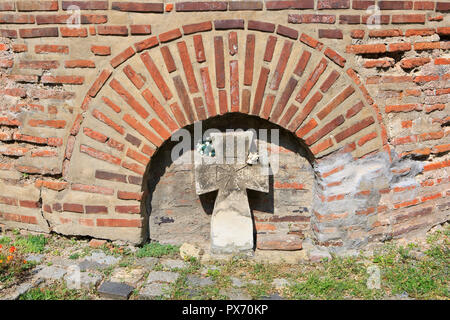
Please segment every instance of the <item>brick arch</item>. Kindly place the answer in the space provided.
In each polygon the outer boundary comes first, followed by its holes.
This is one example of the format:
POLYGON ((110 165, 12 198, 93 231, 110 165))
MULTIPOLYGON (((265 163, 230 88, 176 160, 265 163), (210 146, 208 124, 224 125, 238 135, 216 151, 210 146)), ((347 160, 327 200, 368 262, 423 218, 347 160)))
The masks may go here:
MULTIPOLYGON (((237 112, 257 116, 285 128, 304 141, 317 159, 342 149, 356 158, 381 150, 386 144, 386 133, 376 106, 353 69, 345 69, 345 58, 313 38, 288 27, 259 21, 229 20, 217 20, 183 26, 132 44, 109 61, 87 92, 69 136, 63 167, 63 175, 68 181, 104 184, 104 180, 124 183, 117 188, 117 198, 127 203, 115 206, 116 222, 111 218, 111 226, 141 227, 135 218, 123 221, 127 214, 140 214, 140 193, 127 191, 130 185, 140 187, 146 166, 155 152, 176 130, 198 121, 232 112, 237 112), (91 165, 80 172, 78 164, 86 161, 91 165)), ((97 200, 105 202, 105 197, 97 200)))

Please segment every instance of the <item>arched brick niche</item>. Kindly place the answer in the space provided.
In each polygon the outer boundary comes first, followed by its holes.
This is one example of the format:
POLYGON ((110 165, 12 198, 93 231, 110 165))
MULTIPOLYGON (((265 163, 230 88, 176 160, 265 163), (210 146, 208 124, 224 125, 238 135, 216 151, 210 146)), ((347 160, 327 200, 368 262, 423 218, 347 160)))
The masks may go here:
POLYGON ((66 179, 83 184, 103 185, 106 180, 117 188, 117 198, 112 206, 104 195, 85 197, 84 203, 97 207, 90 217, 97 221, 94 232, 117 234, 116 228, 121 227, 124 234, 137 227, 142 228, 140 203, 136 202, 146 167, 157 149, 178 129, 194 122, 233 112, 257 116, 286 129, 304 142, 316 159, 340 150, 349 151, 354 159, 382 149, 384 130, 370 98, 351 69, 347 72, 342 68, 346 60, 335 55, 323 55, 321 44, 305 34, 300 37, 296 31, 283 26, 277 26, 278 35, 266 32, 267 25, 248 23, 241 19, 217 23, 213 32, 211 21, 182 27, 184 35, 180 29, 171 30, 139 42, 125 49, 110 61, 111 67, 104 68, 88 92, 80 114, 75 121, 69 140, 63 167, 66 179), (103 214, 101 210, 109 212, 106 218, 103 214))
POLYGON ((368 2, 354 1, 271 1, 248 4, 240 2, 213 2, 143 5, 134 3, 119 5, 116 1, 83 2, 81 11, 94 10, 95 15, 83 17, 85 26, 73 30, 61 25, 59 13, 66 13, 68 1, 31 2, 25 7, 10 2, 0 7, 8 15, 28 15, 27 23, 37 23, 38 27, 24 27, 17 21, 0 30, 1 35, 10 39, 0 46, 3 90, 0 123, 1 177, 0 218, 7 226, 137 242, 148 239, 142 194, 146 172, 173 133, 196 122, 234 114, 259 119, 288 131, 309 155, 314 177, 309 226, 310 236, 315 245, 339 252, 357 249, 369 243, 419 233, 448 219, 448 116, 444 113, 448 105, 448 58, 441 57, 448 48, 448 27, 441 27, 447 20, 448 5, 444 2, 378 1, 383 11, 381 30, 362 31, 368 2), (126 15, 134 18, 129 27, 120 25, 126 15), (155 18, 155 25, 137 24, 147 19, 147 15, 155 18), (52 11, 51 16, 45 17, 39 11, 52 11), (412 15, 400 14, 404 10, 415 11, 412 15), (167 18, 170 29, 161 23, 167 18))
MULTIPOLYGON (((267 137, 256 137, 256 143, 259 148, 265 148, 272 158, 273 175, 268 176, 269 192, 265 193, 248 190, 247 194, 254 222, 255 244, 257 248, 280 250, 301 250, 302 239, 312 236, 310 225, 314 188, 314 174, 311 162, 312 158, 304 144, 290 132, 263 119, 239 113, 228 113, 225 115, 217 116, 202 123, 202 130, 215 129, 225 132, 227 130, 247 130, 257 128, 256 132, 267 130, 267 137), (277 130, 276 139, 271 137, 271 130, 277 130)), ((189 126, 191 149, 181 154, 173 162, 172 149, 179 141, 167 141, 153 156, 144 178, 144 190, 145 212, 149 220, 149 238, 163 243, 180 244, 186 242, 195 243, 207 247, 210 241, 210 221, 218 191, 199 196, 195 193, 194 157, 196 142, 194 138, 194 126, 189 126)))

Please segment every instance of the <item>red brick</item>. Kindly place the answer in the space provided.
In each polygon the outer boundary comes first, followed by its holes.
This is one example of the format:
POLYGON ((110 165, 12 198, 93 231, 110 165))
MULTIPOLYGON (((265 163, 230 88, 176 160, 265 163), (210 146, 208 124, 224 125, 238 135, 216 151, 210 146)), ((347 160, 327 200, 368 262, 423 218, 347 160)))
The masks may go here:
POLYGON ((95 118, 111 127, 112 128, 122 135, 126 132, 125 131, 123 127, 117 124, 97 109, 92 110, 92 114, 95 118))
POLYGON ((382 53, 386 52, 386 46, 383 44, 364 44, 360 45, 350 45, 346 47, 346 53, 363 54, 382 53))
POLYGON ((339 18, 339 24, 360 24, 361 22, 361 17, 358 15, 340 15, 339 18))
POLYGON ((92 45, 91 48, 91 52, 95 54, 96 55, 102 56, 109 55, 111 54, 111 50, 110 46, 106 46, 92 45))
POLYGON ((129 65, 128 65, 123 68, 123 71, 130 81, 134 84, 137 89, 141 89, 144 85, 146 80, 142 75, 138 73, 129 65))
POLYGON ((131 192, 123 191, 118 191, 117 194, 118 199, 125 200, 133 200, 140 201, 142 197, 142 193, 131 192))
POLYGON ((112 155, 93 148, 82 144, 80 146, 80 152, 84 153, 88 155, 97 159, 102 160, 108 162, 112 164, 119 165, 121 161, 121 159, 112 155))
POLYGON ((305 140, 306 144, 310 146, 329 133, 339 126, 345 121, 344 117, 341 115, 324 125, 317 131, 306 139, 305 140))
POLYGON ((214 39, 215 60, 216 80, 216 86, 221 89, 225 87, 225 74, 224 57, 224 53, 223 38, 219 36, 215 36, 214 39))
POLYGON ((128 36, 128 30, 127 26, 112 26, 100 25, 97 27, 97 31, 99 35, 112 36, 128 36))
POLYGON ((320 90, 324 93, 326 93, 329 89, 337 80, 340 76, 339 72, 338 72, 335 70, 333 70, 329 75, 326 80, 325 79, 320 88, 320 90))
POLYGON ((319 29, 319 38, 339 39, 343 39, 343 34, 341 30, 337 29, 319 29))
POLYGON ((251 30, 257 30, 259 31, 273 33, 275 30, 275 24, 266 22, 251 20, 249 20, 248 23, 248 29, 251 30))
POLYGON ((193 110, 189 94, 188 93, 180 76, 176 75, 173 79, 175 87, 179 98, 186 115, 189 122, 189 123, 193 123, 195 121, 194 110, 193 110))
POLYGON ((233 2, 229 2, 229 10, 232 11, 259 11, 263 9, 263 2, 259 1, 231 1, 233 2))
POLYGON ((233 31, 228 34, 228 43, 229 53, 232 57, 233 56, 238 53, 238 43, 237 32, 233 31))
POLYGON ((125 214, 139 214, 140 212, 140 206, 136 205, 132 206, 122 205, 121 206, 117 206, 115 207, 115 211, 116 213, 125 214))
POLYGON ((351 30, 351 38, 356 39, 363 39, 365 34, 365 31, 363 30, 351 30))
POLYGON ((300 113, 294 118, 290 124, 289 123, 288 129, 293 132, 299 127, 308 116, 314 108, 321 100, 323 96, 320 92, 316 92, 309 100, 305 105, 300 113))
POLYGON ((181 41, 177 43, 178 50, 185 74, 190 93, 196 93, 199 91, 196 80, 191 61, 190 61, 188 49, 185 41, 181 41))
POLYGON ((204 22, 186 25, 183 25, 183 31, 185 35, 191 34, 199 32, 208 31, 212 30, 212 25, 211 21, 206 21, 204 22))
POLYGON ((319 0, 317 5, 317 9, 321 10, 322 9, 346 9, 350 8, 350 0, 319 0))
POLYGON ((64 10, 68 10, 70 6, 77 6, 82 10, 107 10, 108 8, 108 1, 104 0, 99 0, 101 1, 62 1, 62 9, 64 10))
POLYGON ((163 43, 163 42, 167 42, 180 38, 182 35, 180 29, 175 29, 168 31, 159 35, 159 41, 163 43))
POLYGON ((336 21, 336 17, 335 15, 315 14, 289 14, 288 17, 288 21, 289 23, 300 24, 334 24, 336 21))
POLYGON ((436 11, 441 12, 450 12, 450 3, 441 1, 436 3, 436 11))
POLYGON ((104 69, 97 78, 91 87, 88 92, 88 95, 92 97, 95 97, 99 91, 103 86, 105 83, 109 78, 112 73, 110 70, 104 69))
POLYGON ((316 127, 317 127, 317 121, 316 123, 315 119, 311 119, 310 121, 296 131, 296 135, 300 138, 302 138, 308 133, 316 127))
POLYGON ((271 119, 273 122, 277 123, 279 118, 283 112, 287 103, 291 96, 298 82, 295 78, 291 77, 286 85, 286 86, 278 102, 276 107, 273 112, 271 119))
POLYGON ((294 29, 282 25, 278 25, 276 33, 283 36, 296 40, 298 37, 298 31, 294 29))
POLYGON ((406 15, 407 14, 398 15, 394 15, 396 14, 392 15, 392 24, 424 24, 426 19, 426 15, 424 14, 412 14, 406 15))
POLYGON ((133 35, 150 35, 151 33, 151 25, 130 25, 130 34, 133 35))
POLYGON ((233 60, 231 61, 230 62, 230 98, 231 112, 235 112, 239 111, 240 102, 239 91, 239 77, 238 64, 238 60, 233 60))
POLYGON ((48 1, 26 0, 24 1, 17 1, 16 3, 18 11, 57 11, 59 7, 58 6, 58 1, 48 1))
MULTIPOLYGON (((74 21, 72 15, 66 14, 68 15, 36 15, 36 22, 38 25, 47 24, 69 24, 74 21)), ((107 16, 105 15, 81 14, 79 20, 81 24, 101 24, 107 22, 107 16)))
POLYGON ((227 20, 215 20, 214 22, 214 26, 216 30, 220 30, 237 29, 244 29, 244 20, 240 19, 231 19, 227 20))
POLYGON ((10 38, 17 38, 18 36, 18 32, 16 30, 4 29, 0 29, 0 35, 1 37, 10 38))
POLYGON ((413 9, 413 1, 379 1, 378 4, 381 10, 408 10, 413 9))
POLYGON ((87 28, 74 28, 64 27, 60 27, 61 36, 64 37, 87 37, 87 28))
POLYGON ((194 42, 194 46, 196 57, 197 62, 202 63, 200 62, 205 62, 206 60, 205 52, 201 35, 195 35, 193 38, 194 42))
POLYGON ((212 89, 212 87, 209 75, 209 71, 207 67, 200 69, 200 72, 202 80, 202 84, 205 97, 206 104, 209 116, 212 117, 216 115, 216 111, 215 100, 212 89))
POLYGON ((303 33, 302 34, 299 40, 304 43, 313 48, 321 50, 323 45, 322 43, 315 39, 303 33))
POLYGON ((261 69, 259 78, 255 93, 254 103, 253 105, 252 114, 257 115, 259 115, 264 95, 265 88, 267 83, 268 77, 270 71, 268 68, 262 67, 261 69))
POLYGON ((119 94, 123 100, 135 110, 137 114, 138 114, 144 119, 146 119, 149 115, 149 114, 143 106, 136 100, 132 94, 128 91, 115 79, 112 79, 109 85, 117 94, 119 94))
POLYGON ((335 135, 336 142, 338 143, 360 131, 369 126, 375 122, 373 118, 373 117, 370 116, 354 124, 348 128, 335 135))
POLYGON ((143 125, 135 119, 135 118, 128 114, 125 114, 122 119, 143 136, 149 141, 156 146, 160 146, 161 145, 163 141, 151 131, 146 128, 147 127, 143 125))
POLYGON ((301 77, 310 59, 311 55, 311 54, 309 51, 303 50, 302 55, 301 55, 297 64, 293 72, 298 76, 301 77))
POLYGON ((347 110, 346 117, 348 119, 356 115, 364 106, 363 102, 361 101, 360 101, 357 103, 349 109, 347 110))
POLYGON ((23 29, 19 29, 19 33, 21 38, 29 38, 50 37, 58 37, 58 28, 56 27, 47 27, 45 28, 37 28, 23 29))
POLYGON ((91 60, 68 60, 64 62, 64 67, 67 68, 95 68, 95 62, 91 60))
POLYGON ((100 227, 123 227, 140 228, 142 225, 141 220, 133 219, 134 220, 124 219, 97 219, 97 226, 100 227))
POLYGON ((349 86, 345 89, 338 95, 325 107, 317 114, 319 119, 322 120, 338 106, 350 96, 355 92, 355 89, 351 86, 349 86))
POLYGON ((140 55, 141 59, 152 77, 155 83, 159 89, 163 96, 167 101, 171 99, 172 97, 172 93, 160 73, 157 67, 152 59, 148 53, 149 52, 146 52, 140 55))
POLYGON ((438 27, 436 30, 436 32, 440 35, 450 35, 450 27, 438 27))
POLYGON ((177 122, 180 127, 183 127, 187 125, 187 122, 185 118, 183 113, 177 103, 176 102, 172 104, 171 103, 170 108, 177 122))
POLYGON ((421 66, 430 62, 432 60, 429 58, 410 58, 408 59, 402 59, 400 63, 400 66, 404 69, 411 69, 416 67, 421 66))
POLYGON ((78 213, 84 213, 84 210, 83 205, 79 204, 68 203, 64 203, 63 206, 63 211, 78 213))
POLYGON ((328 63, 327 62, 323 57, 322 59, 311 73, 306 81, 301 88, 295 99, 299 102, 303 102, 320 77, 322 75, 326 68, 328 63))
POLYGON ((374 38, 379 38, 394 37, 398 37, 403 35, 403 33, 401 30, 397 29, 388 29, 382 30, 370 30, 369 33, 369 37, 374 38))
POLYGON ((122 2, 112 2, 112 10, 115 10, 129 12, 154 13, 163 13, 164 11, 164 4, 162 3, 152 3, 130 2, 124 2, 120 1, 122 2))
POLYGON ((264 55, 264 61, 269 62, 271 62, 273 57, 273 55, 277 40, 277 38, 273 36, 269 36, 268 40, 267 41, 266 47, 264 55))
POLYGON ((159 45, 158 37, 154 36, 141 41, 134 44, 135 47, 137 52, 140 52, 146 49, 148 49, 156 46, 159 45))
POLYGON ((386 113, 399 112, 407 112, 417 110, 417 111, 421 110, 420 106, 417 104, 407 104, 403 105, 388 105, 385 107, 385 111, 386 113))
POLYGON ((227 111, 228 113, 228 105, 227 94, 226 90, 219 90, 219 110, 220 114, 225 114, 227 111))
POLYGON ((5 1, 1 3, 0 4, 0 11, 15 11, 15 2, 13 1, 5 1))
POLYGON ((114 193, 114 189, 106 187, 97 186, 93 185, 77 184, 72 184, 71 187, 72 190, 90 193, 94 193, 106 195, 113 195, 114 193))
POLYGON ((33 24, 35 23, 35 19, 34 15, 22 14, 0 14, 0 24, 33 24))
POLYGON ((294 9, 314 9, 314 0, 296 0, 292 1, 266 1, 266 9, 269 10, 273 10, 294 9))
POLYGON ((342 67, 344 67, 346 62, 346 59, 333 50, 329 48, 326 48, 326 50, 324 52, 325 55, 338 65, 342 67))
POLYGON ((152 108, 162 121, 168 126, 171 131, 174 131, 178 129, 178 127, 174 121, 159 102, 150 91, 149 89, 145 89, 142 93, 142 95, 147 102, 152 108))
POLYGON ((193 1, 189 2, 181 2, 175 3, 175 8, 177 12, 208 11, 226 11, 228 6, 227 2, 223 1, 193 1))
POLYGON ((270 89, 274 90, 278 90, 281 81, 291 53, 293 44, 292 42, 286 40, 284 44, 281 52, 279 56, 279 60, 272 77, 271 81, 269 85, 270 89))
POLYGON ((96 170, 95 174, 95 178, 98 179, 112 181, 117 182, 121 182, 126 183, 127 181, 126 176, 121 174, 113 173, 100 170, 96 170))
MULTIPOLYGON (((149 125, 165 140, 167 140, 170 138, 170 134, 157 118, 154 118, 149 121, 149 125)), ((199 99, 201 99, 200 97, 199 99)), ((194 100, 195 102, 195 99, 194 100)))
POLYGON ((125 61, 132 57, 135 53, 134 49, 131 46, 129 47, 123 51, 118 55, 111 60, 110 63, 113 68, 115 68, 121 64, 125 61))
POLYGON ((107 137, 99 132, 93 130, 87 127, 84 127, 83 129, 83 133, 87 136, 93 139, 103 143, 108 139, 107 137))
POLYGON ((102 99, 105 103, 107 105, 113 110, 117 113, 119 113, 121 110, 122 109, 118 106, 108 98, 103 96, 102 99))
POLYGON ((41 78, 41 82, 43 83, 58 84, 67 84, 80 85, 84 83, 84 77, 82 76, 42 76, 41 78))

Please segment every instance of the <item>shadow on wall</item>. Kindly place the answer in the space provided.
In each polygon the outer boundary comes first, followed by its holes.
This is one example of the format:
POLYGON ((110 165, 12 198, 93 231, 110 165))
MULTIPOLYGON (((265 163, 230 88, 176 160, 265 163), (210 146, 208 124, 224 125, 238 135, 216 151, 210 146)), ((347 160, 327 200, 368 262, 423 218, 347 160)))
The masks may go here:
MULTIPOLYGON (((180 141, 165 141, 152 158, 147 168, 143 181, 143 189, 144 193, 141 212, 145 213, 144 221, 143 238, 158 241, 162 243, 179 244, 186 242, 209 242, 210 234, 210 221, 218 191, 198 196, 195 191, 193 156, 196 151, 196 145, 198 141, 194 141, 194 124, 184 128, 190 132, 190 150, 176 155, 176 159, 172 159, 172 150, 180 141), (180 164, 174 161, 181 158, 192 159, 191 164, 180 164)), ((279 129, 279 146, 281 152, 290 152, 307 159, 310 165, 313 161, 313 157, 303 142, 288 131, 261 118, 237 113, 230 113, 225 115, 211 118, 202 122, 202 133, 209 129, 213 128, 224 132, 228 129, 240 129, 244 130, 253 129, 268 129, 267 140, 272 142, 271 129, 279 129)), ((264 193, 248 190, 247 192, 251 211, 260 214, 276 214, 276 192, 274 188, 274 175, 269 175, 269 193, 264 193)), ((292 177, 286 170, 289 165, 280 158, 279 169, 282 175, 292 177)), ((305 206, 296 202, 296 206, 305 206)), ((292 201, 296 201, 294 196, 292 201)))

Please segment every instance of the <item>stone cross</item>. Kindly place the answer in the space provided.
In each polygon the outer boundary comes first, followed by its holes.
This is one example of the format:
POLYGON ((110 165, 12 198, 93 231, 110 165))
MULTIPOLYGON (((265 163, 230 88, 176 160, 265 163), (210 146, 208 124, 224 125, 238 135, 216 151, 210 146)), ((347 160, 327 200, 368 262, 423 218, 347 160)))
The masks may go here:
POLYGON ((215 157, 208 157, 202 156, 203 163, 195 162, 196 191, 198 195, 218 190, 218 194, 215 203, 211 220, 211 252, 216 253, 232 253, 252 250, 254 243, 252 218, 247 196, 247 189, 269 193, 269 179, 261 163, 248 164, 247 159, 250 151, 256 149, 252 131, 241 132, 212 133, 211 137, 215 152, 215 157))

